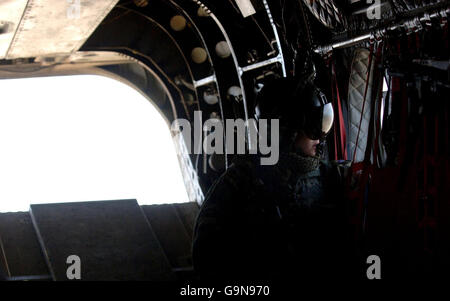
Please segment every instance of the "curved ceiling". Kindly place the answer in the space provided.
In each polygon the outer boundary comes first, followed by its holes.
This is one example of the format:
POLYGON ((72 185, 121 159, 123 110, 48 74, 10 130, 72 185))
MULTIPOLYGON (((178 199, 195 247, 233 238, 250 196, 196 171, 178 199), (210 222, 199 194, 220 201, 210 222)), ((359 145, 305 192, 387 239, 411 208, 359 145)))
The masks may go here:
MULTIPOLYGON (((318 59, 313 50, 342 39, 351 37, 425 10, 447 6, 449 1, 431 1, 390 0, 376 1, 372 4, 361 0, 229 0, 225 1, 201 0, 102 0, 91 1, 71 0, 9 0, 0 2, 0 78, 40 76, 58 73, 105 72, 133 83, 156 104, 169 122, 177 118, 185 118, 193 122, 194 111, 201 111, 203 119, 214 117, 223 119, 236 118, 248 119, 252 117, 253 99, 261 80, 267 77, 300 74, 307 66, 308 61, 318 59)), ((198 171, 199 156, 191 156, 191 160, 198 171)), ((203 177, 207 188, 215 176, 203 177)), ((211 172, 217 176, 221 169, 211 168, 211 172)), ((227 165, 227 156, 225 156, 222 161, 227 165)))

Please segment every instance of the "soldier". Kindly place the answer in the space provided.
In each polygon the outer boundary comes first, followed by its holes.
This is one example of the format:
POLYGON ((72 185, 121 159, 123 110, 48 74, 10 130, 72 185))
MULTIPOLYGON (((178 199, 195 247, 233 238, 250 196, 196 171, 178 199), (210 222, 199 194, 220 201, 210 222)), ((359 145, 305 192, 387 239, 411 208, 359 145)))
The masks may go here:
POLYGON ((280 127, 279 133, 280 155, 278 163, 271 166, 260 165, 258 155, 248 155, 238 158, 213 185, 207 194, 196 222, 193 246, 193 255, 194 267, 201 279, 244 280, 339 276, 336 263, 341 260, 339 246, 344 243, 341 239, 343 231, 343 208, 335 187, 330 180, 330 169, 320 158, 320 147, 333 122, 333 109, 323 93, 313 84, 284 78, 268 81, 257 96, 256 117, 265 119, 278 118, 280 127))

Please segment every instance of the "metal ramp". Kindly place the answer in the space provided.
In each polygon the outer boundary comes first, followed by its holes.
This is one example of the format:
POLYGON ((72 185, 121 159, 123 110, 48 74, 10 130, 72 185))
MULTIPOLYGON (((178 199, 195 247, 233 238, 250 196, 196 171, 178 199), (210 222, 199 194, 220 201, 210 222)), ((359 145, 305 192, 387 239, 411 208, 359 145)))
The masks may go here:
POLYGON ((52 279, 47 266, 31 221, 30 215, 26 212, 18 212, 14 213, 4 213, 0 214, 0 236, 2 251, 0 254, 0 269, 13 280, 48 280, 52 279))
POLYGON ((119 200, 117 201, 104 201, 31 205, 30 212, 0 213, 0 241, 3 249, 0 255, 0 269, 3 269, 10 280, 68 280, 66 273, 70 264, 66 263, 67 257, 75 254, 81 259, 81 280, 138 280, 161 281, 181 279, 188 279, 192 277, 191 244, 193 223, 199 208, 197 204, 172 204, 139 206, 135 200, 119 200))

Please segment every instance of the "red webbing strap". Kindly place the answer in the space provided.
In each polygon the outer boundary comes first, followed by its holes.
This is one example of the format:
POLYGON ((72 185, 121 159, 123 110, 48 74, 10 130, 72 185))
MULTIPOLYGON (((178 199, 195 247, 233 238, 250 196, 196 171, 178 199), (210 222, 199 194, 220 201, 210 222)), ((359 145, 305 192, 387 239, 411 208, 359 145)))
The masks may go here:
MULTIPOLYGON (((430 190, 430 195, 431 193, 436 200, 437 198, 437 189, 439 176, 439 172, 438 163, 437 161, 439 157, 439 116, 440 115, 436 114, 435 119, 435 125, 434 123, 435 129, 435 135, 434 139, 435 139, 434 151, 434 155, 430 158, 433 165, 434 175, 434 184, 432 188, 430 190)), ((437 210, 437 206, 435 206, 435 210, 437 210)))
MULTIPOLYGON (((378 123, 380 119, 381 104, 382 100, 383 77, 382 69, 380 68, 382 59, 383 43, 378 42, 375 57, 375 63, 373 71, 373 79, 372 83, 373 87, 370 101, 371 109, 371 116, 369 122, 368 134, 364 158, 363 163, 363 167, 360 184, 360 191, 358 203, 361 205, 361 217, 366 216, 367 214, 367 205, 363 206, 367 203, 365 198, 366 196, 365 191, 370 188, 370 183, 369 179, 374 176, 374 170, 377 166, 378 161, 377 156, 378 139, 379 131, 378 123), (371 154, 373 154, 373 163, 371 163, 371 154), (378 111, 376 109, 378 104, 378 111)), ((364 218, 362 221, 362 230, 364 233, 368 225, 364 218)))
MULTIPOLYGON (((368 209, 363 206, 365 203, 365 192, 369 184, 369 179, 373 174, 373 169, 376 165, 371 163, 371 159, 370 157, 374 147, 373 139, 374 137, 374 124, 376 119, 375 114, 376 116, 376 102, 378 98, 381 86, 380 83, 380 79, 377 68, 374 68, 373 80, 372 84, 374 88, 372 92, 370 101, 371 111, 371 115, 369 121, 369 125, 366 145, 363 163, 362 172, 359 189, 360 191, 359 198, 358 202, 360 207, 361 213, 361 217, 365 216, 364 211, 368 209)), ((378 47, 376 55, 376 61, 378 64, 380 53, 381 47, 378 47)), ((366 225, 364 222, 362 228, 364 232, 366 225)))
POLYGON ((338 160, 339 156, 338 155, 338 144, 337 133, 336 129, 333 130, 334 146, 334 152, 335 152, 334 156, 334 160, 338 160))
MULTIPOLYGON (((358 183, 359 184, 357 188, 349 193, 349 197, 356 202, 356 214, 352 222, 357 226, 355 235, 357 240, 361 237, 361 233, 364 233, 365 229, 364 207, 365 193, 369 181, 369 177, 372 173, 372 166, 370 163, 370 155, 372 143, 374 116, 375 111, 374 108, 374 93, 372 93, 371 104, 372 107, 371 112, 371 116, 369 124, 368 136, 364 159, 362 162, 355 163, 354 161, 358 142, 364 109, 367 97, 367 93, 370 77, 370 73, 372 65, 373 53, 373 45, 371 42, 369 61, 363 103, 361 115, 355 148, 353 155, 351 170, 351 175, 361 171, 358 183)), ((377 58, 381 50, 381 47, 377 49, 377 58)))
POLYGON ((432 198, 436 201, 436 205, 432 207, 434 208, 433 212, 433 216, 437 216, 437 211, 438 189, 440 176, 439 173, 439 149, 440 133, 442 136, 442 132, 443 131, 439 132, 439 126, 440 120, 442 123, 442 116, 436 113, 434 126, 435 128, 435 135, 434 140, 435 138, 434 152, 433 156, 430 157, 430 161, 433 166, 434 175, 432 188, 431 186, 429 189, 429 193, 434 197, 432 198), (439 117, 441 117, 441 121, 440 119, 439 117))
POLYGON ((332 82, 332 97, 333 105, 336 112, 336 106, 338 113, 338 120, 334 119, 335 127, 334 131, 335 153, 335 160, 342 159, 347 161, 346 137, 346 132, 343 115, 342 106, 341 102, 340 97, 334 62, 331 63, 332 75, 332 81, 334 81, 334 86, 332 82), (337 133, 336 129, 339 129, 339 148, 340 152, 338 157, 338 141, 337 136, 336 138, 337 133), (334 98, 334 94, 336 94, 336 99, 334 98), (335 124, 338 123, 338 126, 335 124))
POLYGON ((450 176, 450 167, 448 158, 449 150, 449 123, 448 110, 449 112, 449 106, 448 102, 445 102, 444 109, 444 122, 445 128, 444 133, 445 131, 444 144, 444 155, 443 157, 445 161, 445 178, 449 178, 450 176))
POLYGON ((428 121, 427 116, 424 116, 423 126, 424 130, 423 141, 423 187, 422 196, 424 212, 423 218, 419 222, 419 228, 423 229, 424 241, 424 250, 431 252, 432 250, 430 239, 433 238, 428 236, 429 231, 436 228, 437 224, 436 218, 437 214, 437 205, 438 191, 437 193, 439 174, 436 158, 438 158, 439 152, 438 148, 439 144, 439 115, 435 113, 433 126, 434 128, 434 135, 433 154, 429 154, 428 149, 428 130, 427 132, 428 121), (432 170, 434 171, 431 183, 428 181, 429 167, 432 166, 432 170))
POLYGON ((438 152, 439 146, 439 116, 437 113, 435 117, 435 122, 434 126, 435 126, 434 149, 434 157, 432 158, 437 158, 439 155, 439 150, 438 152))
MULTIPOLYGON (((381 123, 381 107, 383 100, 383 83, 384 78, 382 69, 379 69, 378 76, 377 80, 379 85, 378 89, 377 102, 378 100, 377 107, 377 115, 375 119, 375 135, 374 144, 372 148, 373 152, 372 151, 373 157, 373 164, 375 168, 378 167, 378 157, 379 139, 381 123)), ((376 67, 381 66, 382 61, 383 49, 383 44, 381 41, 378 46, 376 58, 376 67)), ((388 88, 388 94, 389 92, 389 86, 388 88)))
MULTIPOLYGON (((369 121, 369 125, 367 139, 364 157, 363 162, 363 179, 368 179, 369 175, 371 174, 373 165, 371 164, 371 160, 370 156, 374 148, 373 137, 374 139, 374 125, 377 118, 375 117, 376 111, 376 103, 378 99, 381 95, 382 85, 381 77, 379 77, 379 73, 377 68, 374 68, 373 80, 372 84, 373 88, 370 101, 371 111, 370 110, 371 115, 369 121)), ((377 52, 375 58, 376 66, 378 65, 380 58, 381 47, 378 47, 377 52)), ((361 182, 362 191, 367 183, 361 182)))
POLYGON ((416 42, 415 49, 416 47, 416 52, 419 53, 420 56, 420 48, 421 50, 420 43, 420 37, 419 32, 416 32, 415 34, 416 42))
MULTIPOLYGON (((333 131, 334 149, 334 160, 338 160, 338 143, 336 127, 336 119, 334 119, 333 122, 334 128, 333 126, 333 131)), ((335 80, 333 70, 333 64, 331 64, 331 86, 332 102, 334 112, 335 110, 335 103, 334 98, 335 100, 334 93, 334 88, 333 81, 335 80)))
POLYGON ((373 49, 373 43, 371 43, 370 50, 368 68, 367 73, 365 90, 363 99, 363 103, 362 108, 357 135, 357 136, 353 153, 352 164, 352 166, 355 160, 356 152, 358 144, 360 131, 363 117, 368 87, 369 86, 370 74, 371 67, 372 63, 373 49))
MULTIPOLYGON (((430 203, 434 201, 434 197, 430 195, 430 186, 428 182, 428 165, 430 162, 430 157, 427 150, 428 146, 427 118, 426 114, 423 119, 423 128, 424 132, 423 137, 423 156, 422 160, 423 164, 423 182, 422 195, 417 197, 421 199, 423 203, 423 215, 418 224, 419 228, 423 230, 423 236, 424 250, 430 252, 432 251, 430 245, 430 238, 428 234, 431 228, 436 228, 436 220, 434 219, 434 215, 430 211, 430 203)), ((432 208, 437 206, 431 206, 432 208)), ((416 192, 419 193, 419 191, 416 192)))
MULTIPOLYGON (((379 92, 379 97, 377 113, 378 113, 376 123, 376 131, 374 144, 373 151, 374 165, 377 166, 381 165, 381 161, 379 165, 378 159, 379 141, 380 132, 381 124, 381 110, 383 99, 383 81, 384 77, 382 77, 379 92)), ((385 98, 389 98, 390 88, 390 82, 388 85, 388 90, 385 98)))
POLYGON ((408 94, 406 84, 403 80, 400 85, 400 90, 402 103, 401 104, 400 123, 399 136, 398 165, 403 166, 405 160, 406 152, 407 135, 408 123, 408 94))
MULTIPOLYGON (((418 166, 422 165, 423 170, 423 176, 422 189, 417 189, 416 194, 417 208, 423 208, 423 216, 419 216, 419 209, 417 213, 417 217, 418 227, 422 229, 426 227, 424 222, 426 218, 427 214, 427 176, 428 178, 427 171, 427 141, 428 143, 427 136, 427 117, 425 112, 424 114, 422 124, 423 135, 422 139, 422 143, 423 151, 422 158, 419 157, 419 152, 416 153, 415 161, 418 166)), ((426 234, 424 233, 423 237, 426 242, 426 234)))
MULTIPOLYGON (((335 81, 333 66, 333 58, 331 53, 330 53, 326 60, 326 64, 327 68, 330 68, 331 88, 331 98, 333 107, 333 111, 335 111, 335 103, 334 98, 335 100, 334 93, 335 93, 334 88, 334 79, 335 81)), ((338 160, 338 150, 337 145, 338 145, 337 141, 338 141, 337 137, 336 126, 336 120, 334 117, 333 124, 333 129, 332 127, 333 135, 334 156, 334 160, 338 160)))
POLYGON ((378 158, 379 136, 379 130, 380 114, 382 98, 382 85, 379 89, 379 96, 376 105, 377 109, 376 111, 377 115, 374 121, 375 123, 375 135, 373 143, 372 150, 373 163, 374 167, 378 167, 378 158))
MULTIPOLYGON (((427 118, 426 113, 423 118, 423 132, 424 130, 423 137, 423 174, 424 172, 423 179, 423 191, 424 195, 426 195, 428 191, 428 166, 427 162, 428 156, 427 147, 428 149, 427 124, 427 118)), ((426 209, 425 211, 425 216, 426 214, 426 209)))

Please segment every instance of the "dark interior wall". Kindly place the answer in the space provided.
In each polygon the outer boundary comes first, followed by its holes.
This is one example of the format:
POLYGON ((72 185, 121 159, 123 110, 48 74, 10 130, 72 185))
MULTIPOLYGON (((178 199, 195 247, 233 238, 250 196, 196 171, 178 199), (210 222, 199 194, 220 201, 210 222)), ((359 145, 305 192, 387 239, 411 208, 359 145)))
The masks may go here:
POLYGON ((196 203, 171 204, 136 206, 135 201, 101 201, 48 205, 33 205, 33 219, 29 212, 0 213, 0 237, 4 252, 0 257, 0 268, 3 274, 11 280, 65 280, 65 272, 68 266, 62 253, 78 252, 82 261, 82 274, 86 280, 141 280, 150 279, 155 281, 173 279, 184 279, 192 277, 191 245, 193 224, 199 208, 196 203), (131 252, 120 252, 128 246, 129 250, 142 248, 145 243, 149 249, 149 253, 138 255, 144 258, 153 258, 157 255, 167 258, 169 270, 161 269, 160 265, 146 264, 131 252), (136 231, 132 230, 133 224, 142 230, 136 231), (111 266, 113 258, 117 259, 115 266, 111 266), (92 268, 83 267, 83 262, 87 265, 91 264, 92 268), (119 262, 129 262, 121 267, 119 262), (136 224, 138 220, 142 221, 140 227, 136 224), (129 233, 124 236, 119 233, 129 233), (135 267, 132 262, 138 263, 135 267))

